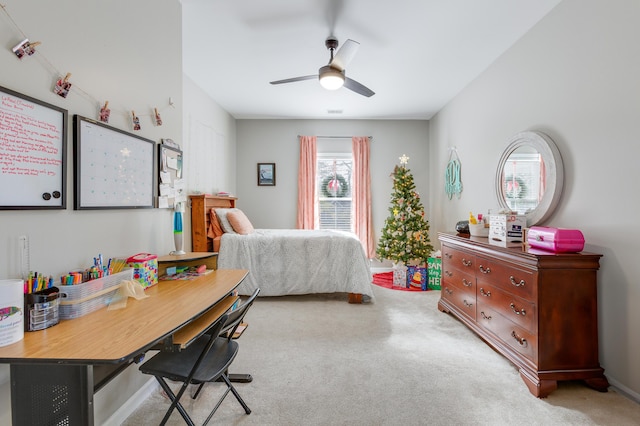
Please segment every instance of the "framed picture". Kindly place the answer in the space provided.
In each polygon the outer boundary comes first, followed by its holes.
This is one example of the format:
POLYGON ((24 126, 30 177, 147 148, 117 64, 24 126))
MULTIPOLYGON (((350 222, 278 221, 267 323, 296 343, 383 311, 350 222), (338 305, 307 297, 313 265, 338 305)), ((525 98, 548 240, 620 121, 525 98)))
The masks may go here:
POLYGON ((97 209, 125 209, 154 208, 158 185, 158 175, 155 142, 109 126, 103 123, 74 114, 74 210, 97 209))
POLYGON ((0 86, 0 210, 47 209, 66 209, 67 131, 67 111, 55 106, 0 86))
POLYGON ((275 163, 257 163, 257 182, 258 186, 276 186, 276 167, 275 163))

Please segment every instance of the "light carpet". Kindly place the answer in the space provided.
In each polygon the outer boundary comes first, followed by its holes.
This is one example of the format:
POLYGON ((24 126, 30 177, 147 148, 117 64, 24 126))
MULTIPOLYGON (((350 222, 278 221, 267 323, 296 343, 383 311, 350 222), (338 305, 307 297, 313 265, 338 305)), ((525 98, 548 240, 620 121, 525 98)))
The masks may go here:
MULTIPOLYGON (((594 391, 580 382, 561 382, 558 389, 545 399, 539 399, 530 394, 515 367, 454 318, 437 310, 440 291, 412 292, 394 291, 373 285, 376 303, 356 305, 346 303, 346 295, 326 295, 259 298, 247 315, 248 328, 239 340, 240 350, 230 373, 252 373, 254 382, 235 385, 253 412, 247 416, 232 395, 228 395, 210 423, 222 425, 570 425, 640 425, 640 405, 610 389, 606 394, 594 391)), ((122 424, 126 426, 154 425, 159 423, 169 404, 159 388, 122 424)), ((223 390, 222 383, 207 384, 196 401, 185 397, 185 406, 200 425, 223 390)), ((176 411, 168 424, 183 425, 182 419, 176 411)))

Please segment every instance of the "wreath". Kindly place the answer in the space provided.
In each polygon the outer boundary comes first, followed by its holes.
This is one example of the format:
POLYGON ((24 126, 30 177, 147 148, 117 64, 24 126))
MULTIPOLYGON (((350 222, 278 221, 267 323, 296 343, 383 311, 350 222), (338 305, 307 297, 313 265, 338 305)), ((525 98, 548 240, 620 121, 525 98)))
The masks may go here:
POLYGON ((506 197, 510 199, 520 199, 525 197, 527 192, 527 188, 525 182, 521 178, 517 177, 510 176, 505 179, 504 186, 504 192, 506 197))
POLYGON ((349 188, 348 183, 344 177, 339 174, 334 174, 336 175, 331 175, 324 178, 321 184, 320 189, 323 197, 332 198, 338 197, 336 198, 344 197, 347 193, 349 188))

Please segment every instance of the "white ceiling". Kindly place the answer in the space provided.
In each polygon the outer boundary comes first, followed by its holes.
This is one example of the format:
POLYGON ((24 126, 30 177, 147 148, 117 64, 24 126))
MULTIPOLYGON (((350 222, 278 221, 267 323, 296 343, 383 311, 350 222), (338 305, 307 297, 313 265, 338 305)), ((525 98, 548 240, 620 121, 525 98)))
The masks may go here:
POLYGON ((206 92, 236 119, 272 118, 429 119, 562 0, 199 0, 183 0, 183 72, 206 92), (346 69, 346 75, 373 90, 376 94, 368 99, 345 88, 334 91, 323 90, 316 79, 281 85, 270 85, 269 81, 314 74, 329 61, 330 54, 323 43, 332 34, 341 42, 352 39, 361 43, 357 53, 346 69))

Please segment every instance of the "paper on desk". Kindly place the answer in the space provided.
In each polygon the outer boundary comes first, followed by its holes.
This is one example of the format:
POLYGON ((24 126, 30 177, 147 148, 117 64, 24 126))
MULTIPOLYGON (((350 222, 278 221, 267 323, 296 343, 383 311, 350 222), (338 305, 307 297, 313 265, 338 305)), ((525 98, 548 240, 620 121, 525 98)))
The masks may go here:
POLYGON ((112 298, 108 306, 108 310, 113 310, 125 308, 129 297, 132 297, 138 300, 148 297, 139 281, 131 280, 123 280, 118 289, 112 298))

